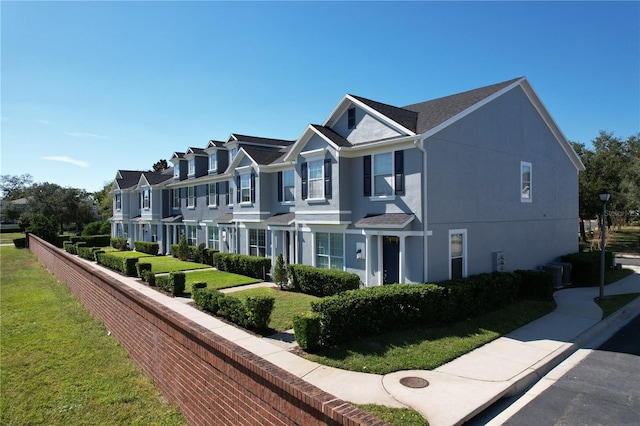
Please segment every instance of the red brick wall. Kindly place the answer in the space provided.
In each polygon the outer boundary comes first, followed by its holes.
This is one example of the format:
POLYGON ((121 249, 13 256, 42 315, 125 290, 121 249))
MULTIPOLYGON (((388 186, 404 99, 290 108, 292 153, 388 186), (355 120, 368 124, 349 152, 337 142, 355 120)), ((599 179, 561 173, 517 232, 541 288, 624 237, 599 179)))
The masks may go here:
POLYGON ((89 269, 81 260, 29 234, 29 248, 46 268, 69 287, 95 317, 100 320, 147 375, 151 377, 166 398, 179 406, 189 423, 195 425, 381 425, 385 423, 312 385, 165 307, 97 269, 89 269))

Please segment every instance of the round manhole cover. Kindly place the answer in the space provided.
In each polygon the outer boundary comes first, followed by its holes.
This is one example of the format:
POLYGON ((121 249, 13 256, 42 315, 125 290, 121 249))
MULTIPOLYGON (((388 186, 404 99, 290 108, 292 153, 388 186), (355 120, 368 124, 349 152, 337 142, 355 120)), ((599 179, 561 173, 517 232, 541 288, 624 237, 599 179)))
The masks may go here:
POLYGON ((426 380, 422 378, 418 377, 413 377, 409 376, 411 377, 404 377, 400 379, 400 383, 405 386, 411 388, 424 388, 428 386, 429 386, 429 382, 426 380))

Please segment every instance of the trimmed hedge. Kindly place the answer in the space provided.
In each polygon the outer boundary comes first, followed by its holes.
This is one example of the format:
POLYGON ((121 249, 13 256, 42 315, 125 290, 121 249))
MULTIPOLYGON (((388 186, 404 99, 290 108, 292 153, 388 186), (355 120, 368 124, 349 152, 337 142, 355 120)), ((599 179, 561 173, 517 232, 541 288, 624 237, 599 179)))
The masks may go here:
POLYGON ((136 264, 136 268, 137 276, 145 281, 148 281, 145 279, 146 275, 152 271, 152 264, 143 262, 139 262, 137 263, 136 264))
POLYGON ((358 275, 344 271, 318 268, 310 266, 298 264, 290 264, 288 267, 288 273, 293 285, 294 289, 299 292, 320 297, 331 296, 349 290, 357 290, 360 286, 360 279, 358 275))
POLYGON ((218 270, 242 275, 258 279, 266 280, 271 268, 271 259, 269 258, 228 253, 217 252, 213 255, 215 266, 218 270))
POLYGON ((465 279, 453 280, 435 284, 394 284, 346 291, 311 303, 312 311, 321 316, 320 344, 330 345, 391 330, 395 330, 418 325, 427 325, 434 326, 473 316, 502 306, 512 302, 516 299, 522 278, 517 273, 494 273, 471 276, 465 279))
POLYGON ((155 284, 160 288, 175 296, 183 294, 185 289, 186 283, 186 277, 184 272, 172 272, 167 275, 155 276, 155 284))
MULTIPOLYGON (((593 251, 591 252, 584 252, 568 254, 561 257, 561 261, 571 263, 572 267, 572 280, 574 284, 585 286, 598 286, 600 273, 601 251, 593 251)), ((605 268, 608 269, 612 266, 615 254, 610 251, 605 251, 605 268)))
POLYGON ((159 247, 159 243, 155 242, 138 241, 134 241, 134 250, 139 252, 156 256, 158 255, 160 246, 159 247))
POLYGON ((554 276, 551 272, 527 270, 516 270, 514 273, 520 276, 521 281, 518 296, 521 299, 544 300, 553 300, 553 294, 555 290, 554 284, 554 276))
MULTIPOLYGON (((187 254, 187 260, 194 261, 194 262, 207 264, 211 266, 215 266, 214 261, 214 255, 219 252, 219 250, 207 248, 201 248, 197 246, 187 246, 188 253, 187 254)), ((172 244, 170 247, 170 252, 173 257, 178 258, 180 253, 179 244, 172 244)))
POLYGON ((200 282, 198 286, 192 286, 192 298, 196 304, 202 309, 213 314, 224 318, 243 327, 259 330, 263 330, 267 329, 275 301, 272 296, 261 296, 249 297, 245 303, 236 297, 225 294, 217 290, 204 287, 200 282))
POLYGON ((106 252, 100 253, 96 254, 96 259, 99 264, 111 269, 115 270, 127 276, 134 277, 138 277, 136 265, 140 258, 123 258, 112 255, 106 252))
POLYGON ((293 319, 293 326, 295 339, 301 349, 308 351, 316 349, 319 345, 321 333, 321 317, 319 314, 310 312, 300 314, 296 314, 293 319))
POLYGON ((93 247, 107 247, 111 245, 111 239, 110 235, 89 235, 87 236, 74 236, 70 237, 70 241, 73 243, 83 242, 86 243, 86 246, 93 247))
POLYGON ((17 238, 13 239, 13 242, 16 249, 22 249, 27 247, 26 237, 19 237, 21 238, 17 238))
POLYGON ((89 247, 77 246, 77 253, 81 258, 92 261, 95 261, 95 253, 96 251, 100 251, 102 249, 99 247, 89 247))

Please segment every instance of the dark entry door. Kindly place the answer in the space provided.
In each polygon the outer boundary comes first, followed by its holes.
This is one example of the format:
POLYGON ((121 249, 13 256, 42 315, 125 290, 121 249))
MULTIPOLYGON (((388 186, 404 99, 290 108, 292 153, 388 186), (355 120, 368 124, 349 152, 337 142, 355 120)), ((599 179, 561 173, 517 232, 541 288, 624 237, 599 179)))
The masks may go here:
POLYGON ((392 236, 383 236, 383 262, 384 284, 399 283, 399 238, 392 236))

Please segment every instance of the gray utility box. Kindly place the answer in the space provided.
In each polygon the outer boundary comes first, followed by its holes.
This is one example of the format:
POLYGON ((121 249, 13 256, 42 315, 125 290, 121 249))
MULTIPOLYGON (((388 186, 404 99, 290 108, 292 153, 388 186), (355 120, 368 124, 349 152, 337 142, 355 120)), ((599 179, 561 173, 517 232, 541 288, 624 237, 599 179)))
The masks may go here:
POLYGON ((542 266, 542 270, 546 272, 551 272, 554 276, 554 287, 557 288, 561 288, 562 286, 563 268, 561 265, 555 264, 547 264, 542 266))
POLYGON ((565 262, 553 262, 550 264, 554 265, 558 265, 562 266, 562 284, 563 286, 567 286, 571 284, 572 282, 572 267, 571 263, 565 262))

